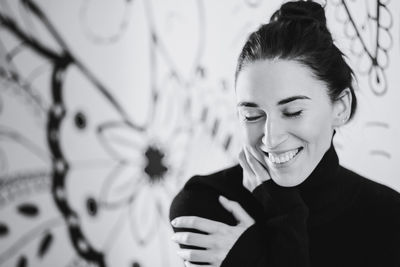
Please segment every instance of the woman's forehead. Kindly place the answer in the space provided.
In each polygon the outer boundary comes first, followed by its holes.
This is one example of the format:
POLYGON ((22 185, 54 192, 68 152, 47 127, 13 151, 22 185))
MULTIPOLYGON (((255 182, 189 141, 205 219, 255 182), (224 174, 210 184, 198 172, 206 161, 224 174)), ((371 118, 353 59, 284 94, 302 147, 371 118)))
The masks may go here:
POLYGON ((323 82, 315 78, 315 77, 309 68, 294 60, 285 60, 277 59, 271 60, 267 59, 254 62, 249 64, 239 73, 236 88, 236 97, 238 101, 245 101, 250 102, 255 100, 260 101, 266 101, 277 102, 283 99, 300 95, 305 96, 311 99, 321 94, 327 95, 327 89, 323 82))

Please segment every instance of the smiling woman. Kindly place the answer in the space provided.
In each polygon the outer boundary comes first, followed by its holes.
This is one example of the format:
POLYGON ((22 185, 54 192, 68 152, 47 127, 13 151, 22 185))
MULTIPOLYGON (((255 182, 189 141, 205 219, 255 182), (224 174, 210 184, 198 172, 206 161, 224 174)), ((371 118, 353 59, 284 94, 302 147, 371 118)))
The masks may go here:
POLYGON ((245 137, 245 145, 249 148, 249 152, 267 169, 274 182, 282 186, 295 186, 301 183, 307 178, 329 148, 334 128, 343 124, 343 120, 337 120, 337 116, 349 116, 350 111, 351 95, 349 89, 344 90, 340 98, 332 104, 329 98, 327 86, 322 82, 314 78, 310 69, 294 60, 278 59, 265 59, 248 65, 241 72, 237 79, 236 94, 239 116, 245 137))
POLYGON ((175 198, 170 209, 170 216, 175 234, 172 239, 180 245, 178 252, 187 266, 207 265, 212 266, 298 266, 400 266, 400 194, 392 189, 372 181, 340 166, 333 142, 336 129, 347 123, 353 117, 356 107, 356 97, 352 86, 353 72, 344 60, 343 55, 335 45, 326 25, 324 10, 320 5, 312 2, 287 2, 273 15, 270 22, 251 34, 239 56, 235 80, 238 117, 244 138, 243 149, 239 156, 240 164, 207 176, 195 176, 189 180, 175 198))

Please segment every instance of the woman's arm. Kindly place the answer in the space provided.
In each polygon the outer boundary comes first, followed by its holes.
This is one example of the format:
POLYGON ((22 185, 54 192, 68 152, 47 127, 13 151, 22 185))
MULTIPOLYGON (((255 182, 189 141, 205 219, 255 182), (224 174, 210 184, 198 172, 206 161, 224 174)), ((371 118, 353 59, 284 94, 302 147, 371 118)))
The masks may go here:
MULTIPOLYGON (((269 190, 270 185, 266 183, 254 189, 253 195, 262 203, 265 203, 266 210, 264 219, 258 221, 249 227, 238 237, 222 262, 220 266, 224 267, 247 266, 257 267, 268 266, 309 266, 308 249, 308 238, 306 226, 306 220, 308 212, 296 191, 288 191, 280 192, 281 187, 275 188, 277 192, 269 190), (269 198, 277 194, 273 201, 269 198)), ((196 216, 209 219, 231 226, 235 226, 237 222, 234 216, 220 204, 218 200, 219 192, 200 183, 191 183, 191 187, 185 187, 175 198, 171 206, 170 219, 183 216, 196 216)), ((174 227, 174 232, 189 233, 200 233, 204 235, 207 231, 203 228, 204 231, 199 231, 199 227, 178 228, 174 227)), ((179 242, 181 248, 200 249, 201 246, 189 246, 182 243, 186 242, 179 242)), ((208 261, 201 261, 199 262, 205 263, 208 261)))
MULTIPOLYGON (((237 202, 226 200, 218 200, 221 193, 197 180, 197 183, 189 183, 191 186, 185 186, 172 202, 170 212, 170 220, 177 218, 178 225, 172 227, 177 234, 176 238, 181 239, 178 243, 182 249, 192 249, 191 253, 192 259, 201 257, 205 260, 191 260, 192 263, 208 263, 210 253, 206 254, 202 249, 209 246, 209 252, 214 252, 218 255, 223 255, 223 258, 219 258, 215 261, 220 264, 211 266, 255 266, 254 261, 258 255, 263 246, 259 244, 262 240, 258 231, 254 226, 254 221, 237 202), (237 250, 241 251, 244 247, 248 253, 230 253, 237 250), (222 263, 220 262, 228 260, 229 264, 222 263), (200 233, 203 237, 196 235, 200 233)), ((187 258, 188 255, 182 255, 182 258, 187 258)), ((190 253, 186 250, 185 253, 190 253)))

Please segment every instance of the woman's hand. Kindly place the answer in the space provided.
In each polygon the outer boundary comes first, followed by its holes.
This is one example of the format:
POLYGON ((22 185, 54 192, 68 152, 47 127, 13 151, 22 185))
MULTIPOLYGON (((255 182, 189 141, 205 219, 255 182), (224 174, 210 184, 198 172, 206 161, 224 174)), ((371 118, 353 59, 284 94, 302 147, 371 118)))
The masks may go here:
POLYGON ((220 195, 219 200, 222 206, 234 216, 238 222, 237 226, 232 226, 219 222, 195 216, 184 216, 175 218, 171 223, 174 227, 196 229, 208 234, 201 234, 189 232, 176 232, 171 239, 180 244, 201 247, 207 250, 191 249, 179 249, 177 253, 180 257, 184 259, 186 266, 201 266, 188 262, 207 262, 212 266, 219 267, 227 255, 230 250, 245 230, 254 224, 254 220, 237 202, 229 200, 220 195))
POLYGON ((268 171, 254 156, 249 150, 246 145, 239 154, 239 162, 243 170, 243 186, 251 192, 259 185, 268 180, 271 179, 270 175, 268 171))

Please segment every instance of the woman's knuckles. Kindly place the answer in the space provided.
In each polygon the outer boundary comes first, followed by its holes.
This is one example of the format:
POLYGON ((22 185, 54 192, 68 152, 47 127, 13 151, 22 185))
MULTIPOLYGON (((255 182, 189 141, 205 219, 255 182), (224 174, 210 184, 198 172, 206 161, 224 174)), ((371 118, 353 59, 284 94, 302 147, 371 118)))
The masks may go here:
POLYGON ((220 247, 220 245, 219 241, 214 238, 210 240, 209 244, 209 248, 212 249, 219 249, 220 247))
POLYGON ((185 244, 190 244, 192 240, 191 239, 190 235, 187 233, 183 233, 185 234, 181 234, 180 239, 181 242, 185 244))
POLYGON ((199 258, 195 250, 188 250, 186 256, 187 254, 187 259, 191 261, 195 261, 199 258))
POLYGON ((221 236, 230 236, 232 234, 231 227, 227 226, 228 227, 221 227, 219 232, 223 235, 221 236))

